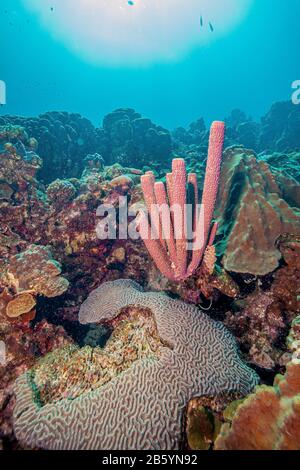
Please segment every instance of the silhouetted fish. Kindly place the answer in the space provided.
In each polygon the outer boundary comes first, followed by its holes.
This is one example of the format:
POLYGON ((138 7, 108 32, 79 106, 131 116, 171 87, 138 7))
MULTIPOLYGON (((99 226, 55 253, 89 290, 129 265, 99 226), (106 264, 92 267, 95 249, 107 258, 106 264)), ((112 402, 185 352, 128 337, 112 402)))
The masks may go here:
POLYGON ((203 18, 201 14, 200 19, 200 26, 203 27, 203 18))
POLYGON ((133 6, 134 5, 134 1, 130 0, 128 1, 128 5, 133 6))
POLYGON ((211 22, 209 22, 209 25, 211 32, 214 32, 214 28, 211 22))

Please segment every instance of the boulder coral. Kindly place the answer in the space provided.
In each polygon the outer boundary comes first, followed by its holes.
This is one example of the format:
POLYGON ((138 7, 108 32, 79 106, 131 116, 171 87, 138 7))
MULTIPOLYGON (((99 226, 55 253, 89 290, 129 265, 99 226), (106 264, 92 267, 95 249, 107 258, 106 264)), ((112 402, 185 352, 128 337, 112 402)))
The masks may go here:
POLYGON ((30 373, 17 378, 15 389, 16 395, 16 404, 14 412, 14 430, 19 441, 25 445, 47 449, 156 449, 178 449, 182 438, 182 420, 185 408, 190 398, 207 394, 216 395, 228 392, 245 394, 249 393, 258 382, 258 376, 241 361, 234 339, 221 323, 213 321, 195 307, 173 299, 162 293, 144 292, 138 284, 128 279, 105 283, 92 293, 82 305, 79 316, 80 323, 116 322, 122 309, 131 306, 149 309, 154 318, 160 340, 159 354, 155 357, 137 360, 127 369, 100 388, 71 400, 64 398, 54 403, 48 403, 43 406, 37 400, 36 388, 30 377, 30 373))
POLYGON ((227 271, 257 275, 265 275, 273 271, 278 267, 281 254, 276 245, 277 238, 286 233, 300 234, 300 210, 290 205, 284 197, 284 192, 268 164, 261 160, 259 162, 254 152, 243 148, 234 147, 226 150, 223 159, 220 182, 219 198, 217 204, 217 217, 220 227, 219 232, 222 238, 217 245, 218 253, 223 255, 222 260, 224 266, 227 271))

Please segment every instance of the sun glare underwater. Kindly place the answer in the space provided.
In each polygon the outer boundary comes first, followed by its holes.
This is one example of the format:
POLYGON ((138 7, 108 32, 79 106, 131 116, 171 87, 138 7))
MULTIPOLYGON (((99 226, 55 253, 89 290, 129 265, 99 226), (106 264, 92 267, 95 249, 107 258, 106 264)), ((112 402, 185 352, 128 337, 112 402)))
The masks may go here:
POLYGON ((135 0, 131 2, 124 0, 66 0, 62 2, 58 0, 22 0, 28 9, 36 13, 46 29, 50 31, 52 35, 78 54, 84 59, 96 64, 135 65, 148 64, 177 59, 194 48, 208 44, 225 34, 244 18, 251 5, 253 0, 198 0, 135 0), (49 15, 49 8, 53 8, 53 14, 49 15), (203 26, 199 35, 200 20, 203 26))

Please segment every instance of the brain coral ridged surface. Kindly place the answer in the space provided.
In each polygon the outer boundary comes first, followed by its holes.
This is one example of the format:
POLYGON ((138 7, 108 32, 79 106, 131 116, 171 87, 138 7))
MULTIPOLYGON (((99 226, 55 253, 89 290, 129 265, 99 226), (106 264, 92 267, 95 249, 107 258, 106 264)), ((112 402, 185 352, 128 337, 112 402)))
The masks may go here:
POLYGON ((241 361, 234 339, 222 324, 214 321, 194 306, 170 298, 165 294, 144 292, 138 284, 127 279, 111 282, 107 282, 91 293, 81 308, 79 317, 80 323, 96 323, 110 321, 117 317, 122 309, 131 305, 150 309, 157 325, 157 330, 163 344, 162 351, 158 359, 139 359, 128 369, 97 390, 84 394, 73 400, 63 399, 58 402, 41 406, 36 398, 36 388, 32 386, 30 375, 26 374, 18 379, 15 386, 17 400, 14 412, 14 426, 16 435, 19 441, 28 446, 49 449, 139 449, 170 450, 179 448, 182 437, 182 424, 186 406, 190 398, 205 395, 219 395, 226 392, 248 394, 258 382, 258 376, 241 361))

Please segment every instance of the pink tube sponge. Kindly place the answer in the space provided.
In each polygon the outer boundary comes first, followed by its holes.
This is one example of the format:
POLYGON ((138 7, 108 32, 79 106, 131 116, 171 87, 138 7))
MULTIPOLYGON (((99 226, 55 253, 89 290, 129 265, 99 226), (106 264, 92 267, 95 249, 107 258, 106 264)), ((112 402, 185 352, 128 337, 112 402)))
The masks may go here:
POLYGON ((201 206, 198 211, 198 189, 197 178, 194 173, 187 175, 184 159, 174 159, 172 165, 172 173, 166 174, 166 189, 162 182, 156 183, 152 172, 148 172, 141 178, 141 183, 145 201, 149 215, 144 214, 140 216, 139 221, 141 235, 149 252, 160 271, 171 280, 183 280, 192 275, 201 264, 206 247, 212 245, 217 231, 217 224, 212 225, 213 214, 219 185, 220 171, 225 132, 225 126, 223 122, 216 121, 212 124, 210 132, 208 155, 201 206), (194 209, 192 226, 194 231, 192 243, 192 248, 190 248, 187 232, 187 183, 194 187, 194 209), (156 239, 150 239, 152 234, 156 235, 156 239), (170 229, 170 233, 166 233, 166 227, 170 229))

